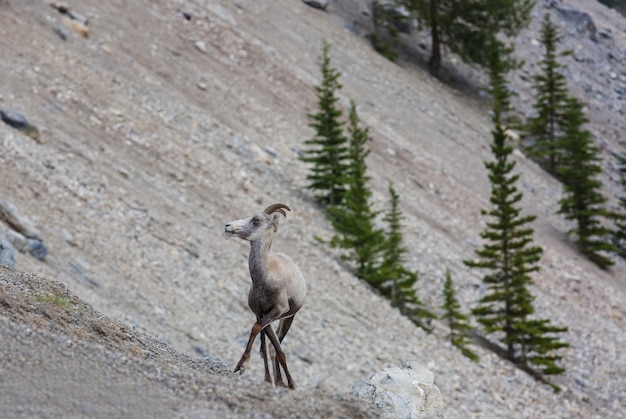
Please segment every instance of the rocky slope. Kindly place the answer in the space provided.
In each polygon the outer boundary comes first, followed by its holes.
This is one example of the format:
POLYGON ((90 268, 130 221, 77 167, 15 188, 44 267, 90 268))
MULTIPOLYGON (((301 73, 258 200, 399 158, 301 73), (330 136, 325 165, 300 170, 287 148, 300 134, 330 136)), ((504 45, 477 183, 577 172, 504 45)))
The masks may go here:
MULTIPOLYGON (((444 85, 412 65, 394 65, 374 53, 352 24, 358 20, 332 2, 326 14, 294 0, 259 1, 82 1, 70 6, 88 21, 83 27, 44 1, 0 0, 0 107, 23 114, 40 132, 33 137, 0 123, 0 196, 32 221, 48 251, 44 263, 26 253, 16 254, 15 268, 64 283, 76 296, 129 329, 144 332, 187 356, 218 358, 231 365, 239 358, 254 318, 246 306, 248 244, 223 237, 223 224, 276 202, 285 202, 294 209, 282 226, 272 248, 285 251, 299 264, 309 283, 309 296, 284 345, 299 390, 289 396, 263 389, 270 397, 288 397, 300 403, 316 399, 329 410, 352 386, 385 367, 415 360, 435 372, 435 381, 446 403, 446 417, 618 417, 625 413, 625 298, 626 264, 622 261, 605 273, 580 256, 565 235, 569 225, 554 214, 561 186, 516 151, 526 211, 538 215, 535 238, 545 251, 534 291, 538 314, 570 328, 564 362, 568 372, 554 380, 565 389, 558 395, 480 348, 481 363, 471 363, 436 334, 424 335, 345 269, 335 255, 313 237, 328 238, 333 233, 304 190, 306 169, 296 158, 304 140, 312 134, 305 115, 316 107, 313 87, 320 78, 316 61, 323 37, 333 44, 332 63, 342 74, 344 102, 354 98, 373 138, 369 163, 377 207, 384 209, 388 180, 393 181, 402 201, 410 265, 421 273, 420 294, 435 310, 439 302, 445 268, 450 267, 467 309, 480 297, 480 273, 467 271, 461 261, 473 255, 484 223, 479 211, 488 204, 489 185, 482 162, 490 158, 488 110, 478 101, 444 85)), ((580 60, 570 66, 573 87, 584 89, 581 79, 606 96, 624 83, 624 20, 601 7, 579 0, 539 3, 537 19, 549 5, 587 10, 600 31, 610 27, 613 62, 600 52, 596 61, 580 60), (609 66, 603 74, 595 66, 609 66)), ((25 352, 41 360, 71 332, 60 330, 39 333, 17 315, 2 322, 3 353, 25 352)), ((607 152, 624 150, 623 95, 590 103, 590 126, 607 152)), ((147 391, 170 392, 161 402, 191 417, 195 407, 246 414, 257 408, 250 400, 213 403, 211 397, 174 398, 192 392, 184 376, 180 392, 153 383, 147 391)), ((243 378, 221 377, 211 386, 250 397, 250 387, 262 388, 262 363, 255 357, 243 378)), ((106 355, 86 342, 74 374, 62 376, 68 387, 99 359, 114 359, 129 348, 117 345, 106 355)), ((135 360, 136 368, 111 371, 112 382, 128 377, 139 387, 149 366, 135 360)), ((596 54, 585 35, 558 20, 584 56, 596 54)), ((42 398, 25 414, 53 412, 42 398)), ((527 103, 527 76, 521 74, 515 86, 527 103)), ((521 43, 522 54, 537 56, 537 47, 530 41, 521 43)), ((36 391, 35 381, 24 381, 21 394, 36 391)), ((615 200, 616 183, 607 183, 607 192, 615 200)), ((142 398, 129 410, 141 415, 142 398)), ((182 367, 173 360, 168 373, 182 367)), ((538 39, 531 31, 525 40, 538 39)), ((101 380, 104 395, 109 385, 101 380)))
POLYGON ((199 359, 177 353, 165 344, 106 317, 73 295, 61 284, 0 266, 0 331, 2 338, 2 375, 0 400, 5 417, 222 417, 371 417, 372 413, 349 396, 340 397, 312 388, 297 392, 287 390, 275 391, 269 386, 260 386, 248 379, 230 377, 230 366, 210 357, 199 359))

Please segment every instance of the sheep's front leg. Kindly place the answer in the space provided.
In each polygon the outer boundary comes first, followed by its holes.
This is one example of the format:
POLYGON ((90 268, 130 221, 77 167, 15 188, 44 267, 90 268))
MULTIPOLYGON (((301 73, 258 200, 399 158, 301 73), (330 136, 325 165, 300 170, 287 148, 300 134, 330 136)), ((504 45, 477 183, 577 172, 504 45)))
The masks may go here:
POLYGON ((246 365, 250 358, 250 354, 255 340, 257 335, 271 323, 275 320, 279 318, 283 313, 280 308, 275 307, 270 311, 264 315, 262 319, 254 324, 251 330, 250 336, 244 352, 234 371, 235 373, 240 371, 243 373, 246 365))
POLYGON ((253 326, 250 335, 246 348, 234 371, 235 373, 241 371, 242 374, 245 369, 245 367, 250 358, 251 350, 255 339, 258 334, 262 329, 261 323, 257 322, 253 326))

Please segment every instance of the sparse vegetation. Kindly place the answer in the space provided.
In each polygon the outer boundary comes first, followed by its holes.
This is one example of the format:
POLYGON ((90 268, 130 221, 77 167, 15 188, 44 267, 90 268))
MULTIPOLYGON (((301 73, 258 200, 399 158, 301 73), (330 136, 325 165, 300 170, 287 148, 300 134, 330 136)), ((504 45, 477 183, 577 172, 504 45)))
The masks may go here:
POLYGON ((56 294, 48 294, 40 293, 35 296, 35 301, 42 303, 50 303, 66 311, 71 310, 71 303, 68 297, 56 294))

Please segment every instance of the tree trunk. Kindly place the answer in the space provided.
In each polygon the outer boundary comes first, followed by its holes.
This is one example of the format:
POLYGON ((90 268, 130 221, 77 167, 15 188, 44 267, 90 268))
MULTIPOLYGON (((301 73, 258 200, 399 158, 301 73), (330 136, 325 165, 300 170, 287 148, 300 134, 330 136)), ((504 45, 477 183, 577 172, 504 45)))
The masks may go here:
POLYGON ((429 70, 432 75, 438 77, 441 64, 441 45, 438 28, 438 16, 437 12, 438 6, 438 0, 430 0, 430 14, 431 36, 432 40, 431 53, 431 57, 429 63, 429 70))

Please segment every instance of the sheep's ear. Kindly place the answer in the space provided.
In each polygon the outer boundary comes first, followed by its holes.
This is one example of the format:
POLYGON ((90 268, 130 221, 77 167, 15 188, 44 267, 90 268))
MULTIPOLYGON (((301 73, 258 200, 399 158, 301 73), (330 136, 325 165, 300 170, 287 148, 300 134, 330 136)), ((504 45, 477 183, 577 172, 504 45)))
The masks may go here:
POLYGON ((270 219, 275 233, 278 229, 280 217, 280 214, 278 213, 273 213, 270 219))

